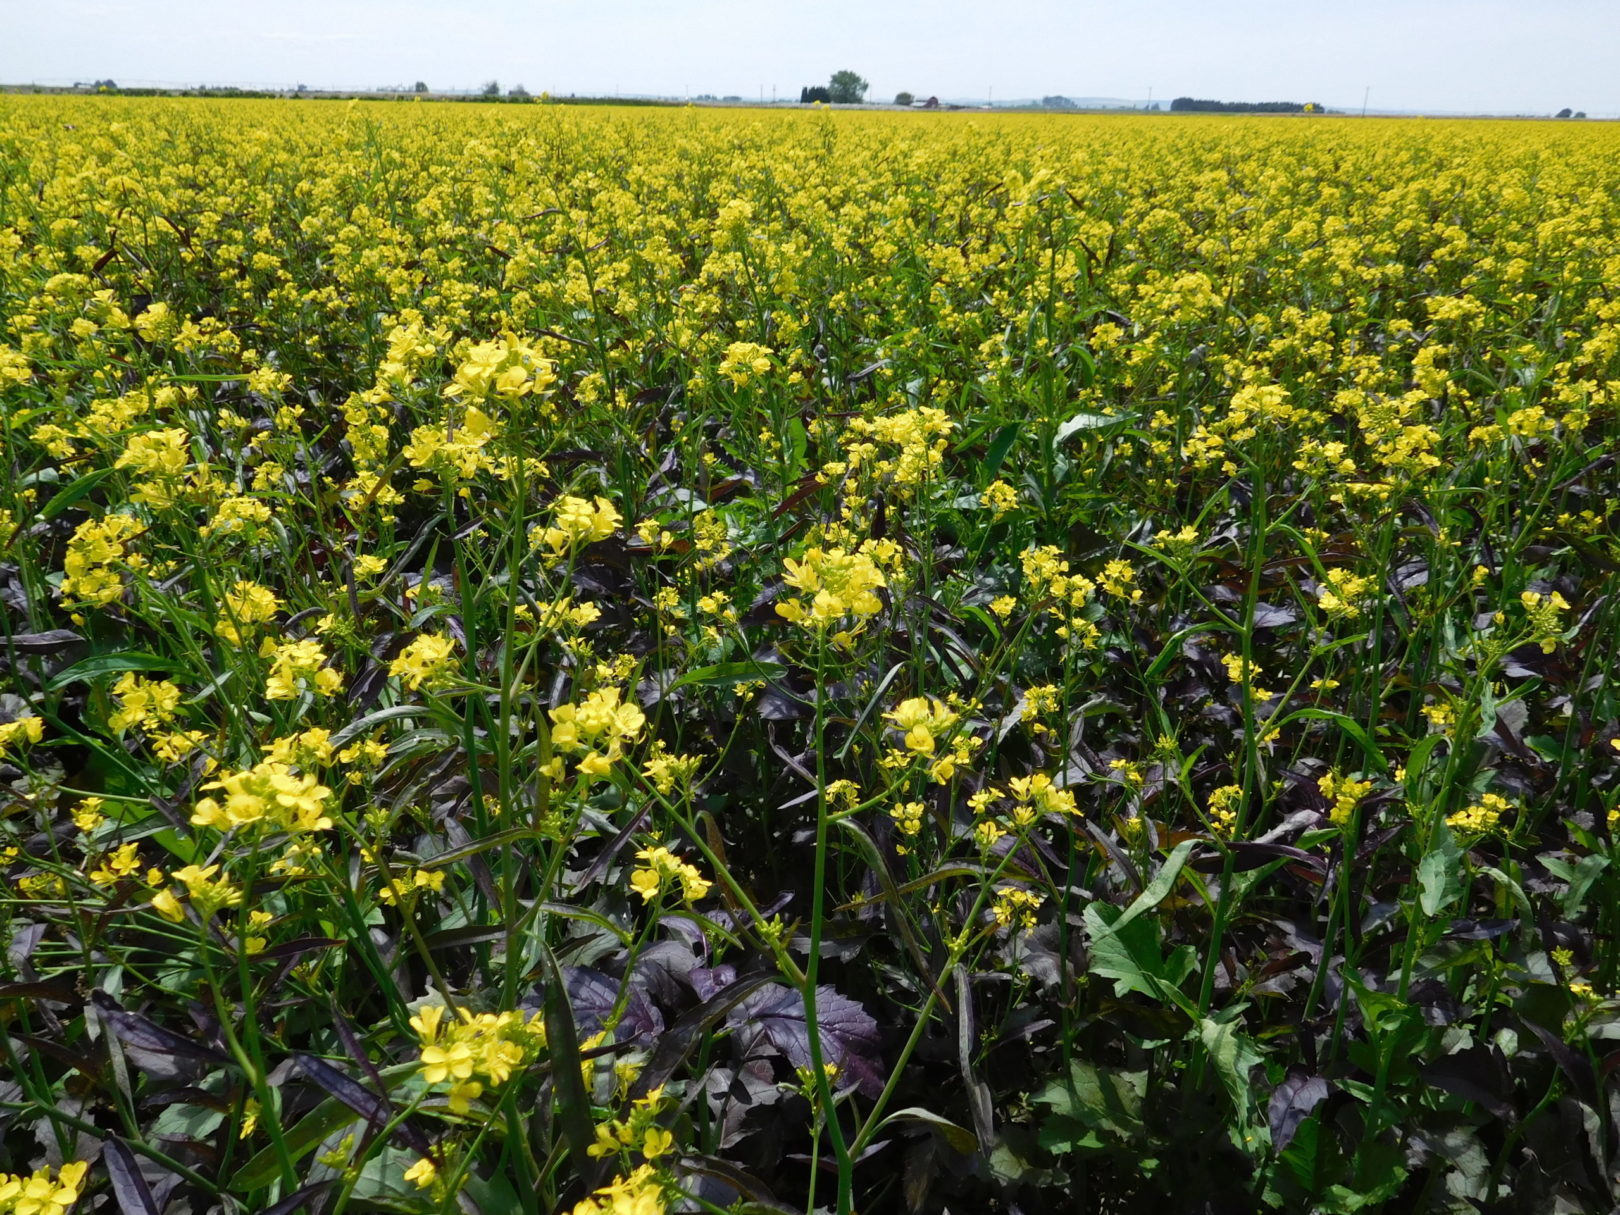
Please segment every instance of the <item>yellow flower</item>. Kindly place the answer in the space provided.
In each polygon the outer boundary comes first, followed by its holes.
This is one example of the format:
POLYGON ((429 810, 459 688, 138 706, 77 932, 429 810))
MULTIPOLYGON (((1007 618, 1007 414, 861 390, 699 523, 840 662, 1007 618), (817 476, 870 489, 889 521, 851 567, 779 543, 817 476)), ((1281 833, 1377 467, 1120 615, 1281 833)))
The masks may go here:
POLYGON ((425 1189, 431 1187, 437 1178, 438 1169, 435 1163, 427 1157, 421 1157, 403 1173, 403 1179, 412 1183, 419 1188, 425 1189))
POLYGON ((150 680, 127 671, 113 687, 112 693, 119 698, 120 708, 108 718, 108 726, 116 732, 122 732, 132 726, 149 727, 166 723, 176 714, 180 698, 180 690, 173 682, 150 680))
POLYGON ((231 645, 240 647, 243 643, 242 627, 265 623, 273 618, 282 605, 270 588, 245 580, 237 580, 221 601, 223 610, 214 627, 216 635, 231 645))
POLYGON ((1323 797, 1329 801, 1329 819, 1336 826, 1344 827, 1348 824, 1357 805, 1372 790, 1372 782, 1355 780, 1330 771, 1320 778, 1319 787, 1323 797))
POLYGON ((683 901, 694 902, 704 898, 713 883, 703 877, 696 867, 683 862, 665 847, 657 846, 638 850, 637 857, 644 862, 644 866, 633 871, 630 878, 632 887, 646 902, 650 902, 661 890, 666 879, 673 879, 681 884, 683 901))
POLYGON ((749 342, 733 342, 728 346, 718 367, 719 372, 731 380, 733 387, 740 388, 749 383, 752 378, 768 375, 772 367, 771 358, 774 352, 768 347, 749 342))
POLYGON ((824 628, 848 615, 863 617, 874 615, 882 609, 882 604, 874 591, 887 585, 885 576, 867 552, 849 552, 841 548, 823 549, 815 546, 805 553, 802 560, 787 559, 784 563, 784 583, 801 593, 801 597, 784 599, 775 605, 776 613, 789 621, 815 628, 824 628))
POLYGON ((294 641, 277 646, 267 638, 261 652, 271 660, 271 670, 267 680, 265 694, 268 699, 295 699, 305 690, 319 697, 333 696, 341 689, 343 680, 340 672, 325 665, 328 657, 318 642, 311 640, 294 641))
POLYGON ((49 1165, 38 1169, 29 1177, 0 1174, 0 1210, 10 1215, 63 1215, 77 1202, 88 1166, 87 1162, 73 1162, 62 1166, 53 1181, 49 1165))
POLYGON ((947 708, 940 701, 927 697, 914 697, 901 702, 897 707, 883 715, 903 736, 904 747, 918 756, 928 756, 934 753, 938 737, 948 732, 959 720, 958 715, 947 708))
POLYGON ((43 720, 35 715, 0 724, 0 759, 5 756, 9 748, 20 743, 31 744, 40 742, 43 737, 43 720))
POLYGON ((173 922, 178 923, 184 919, 184 911, 179 901, 169 889, 162 889, 155 892, 151 898, 151 903, 154 909, 165 918, 173 922))
POLYGON ((449 637, 424 634, 410 642, 390 664, 389 675, 401 678, 409 690, 416 691, 426 683, 431 687, 443 681, 446 676, 445 669, 454 650, 454 643, 449 637))
POLYGON ((992 482, 982 493, 979 500, 982 505, 992 511, 996 519, 1017 508, 1019 500, 1016 489, 1005 481, 999 479, 992 482))
POLYGON ((622 757, 624 744, 636 740, 645 723, 645 716, 638 706, 621 702, 621 688, 609 687, 591 692, 581 704, 566 704, 548 712, 552 722, 552 746, 563 753, 583 754, 577 765, 581 772, 592 777, 605 775, 612 763, 622 757))
POLYGON ((191 820, 192 824, 227 831, 264 822, 291 833, 330 830, 334 822, 326 813, 330 789, 308 774, 295 775, 288 763, 268 760, 246 770, 227 773, 219 779, 202 786, 205 791, 220 790, 224 801, 211 797, 198 801, 191 820))
POLYGON ((575 547, 605 539, 612 535, 622 521, 620 514, 608 499, 598 496, 592 502, 576 496, 563 496, 553 504, 553 521, 550 527, 536 527, 530 531, 530 543, 535 547, 544 546, 557 556, 565 555, 575 547))
POLYGON ((474 1061, 471 1049, 466 1043, 456 1042, 447 1047, 427 1046, 420 1051, 420 1061, 423 1066, 423 1078, 430 1084, 437 1084, 449 1079, 463 1080, 473 1075, 474 1061))

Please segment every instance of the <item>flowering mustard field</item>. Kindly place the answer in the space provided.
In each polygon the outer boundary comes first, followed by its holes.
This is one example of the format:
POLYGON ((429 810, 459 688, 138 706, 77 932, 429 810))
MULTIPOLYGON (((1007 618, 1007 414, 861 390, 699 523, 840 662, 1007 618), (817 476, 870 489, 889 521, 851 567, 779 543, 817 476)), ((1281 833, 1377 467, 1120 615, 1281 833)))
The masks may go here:
POLYGON ((0 1212, 516 1212, 1325 1211, 1595 1212, 1620 1202, 1620 694, 1616 674, 1620 364, 1620 136, 1608 125, 714 111, 9 97, 0 100, 0 864, 0 1212))

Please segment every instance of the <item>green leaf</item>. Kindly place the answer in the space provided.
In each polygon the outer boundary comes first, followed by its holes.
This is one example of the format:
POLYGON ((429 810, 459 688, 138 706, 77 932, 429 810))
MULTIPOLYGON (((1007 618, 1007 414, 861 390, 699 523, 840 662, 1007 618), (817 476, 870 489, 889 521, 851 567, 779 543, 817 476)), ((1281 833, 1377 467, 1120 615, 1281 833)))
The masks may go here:
POLYGON ((64 512, 89 494, 115 470, 111 468, 102 468, 87 473, 77 478, 55 494, 39 511, 39 517, 43 520, 49 520, 64 512))
POLYGON ((1140 919, 1125 923, 1117 929, 1111 921, 1122 917, 1120 910, 1105 903, 1093 902, 1085 908, 1082 918, 1090 943, 1090 973, 1115 980, 1114 993, 1117 997, 1135 991, 1179 1008, 1190 1016, 1198 1016, 1197 1009, 1178 988, 1194 958, 1190 946, 1175 950, 1168 962, 1160 950, 1157 925, 1152 920, 1140 919))
POLYGON ((973 1132, 933 1112, 920 1107, 908 1107, 891 1112, 874 1129, 874 1134, 895 1122, 914 1122, 923 1124, 939 1132, 954 1150, 966 1154, 977 1150, 978 1142, 973 1132))
POLYGON ((807 431, 801 419, 794 416, 785 428, 784 459, 786 471, 785 483, 791 485, 797 481, 804 470, 809 443, 807 431))
POLYGON ((783 664, 772 661, 762 661, 750 659, 716 664, 692 670, 675 680, 666 691, 673 691, 682 687, 732 686, 736 684, 764 680, 778 679, 786 674, 786 668, 783 664))
POLYGON ((1153 879, 1111 927, 1114 932, 1120 931, 1143 913, 1155 907, 1167 897, 1177 877, 1185 865, 1190 853, 1200 840, 1188 839, 1177 845, 1153 879))
MULTIPOLYGON (((320 1145, 326 1138, 352 1123, 361 1120, 361 1115, 333 1098, 326 1098, 282 1136, 290 1159, 296 1161, 320 1145)), ((280 1180, 282 1164, 274 1144, 263 1149, 247 1161, 232 1177, 229 1188, 240 1193, 263 1188, 280 1180)), ((412 1062, 383 1069, 380 1074, 388 1084, 388 1091, 392 1091, 392 1082, 412 1075, 419 1070, 419 1063, 412 1062)))
POLYGON ((1360 745, 1372 768, 1381 773, 1387 771, 1388 765, 1377 745, 1360 723, 1342 713, 1313 707, 1295 711, 1276 724, 1274 729, 1279 730, 1297 720, 1320 720, 1336 724, 1348 734, 1360 745))
POLYGON ((1061 443, 1073 435, 1082 431, 1097 431, 1124 425, 1134 418, 1134 414, 1109 415, 1090 412, 1079 412, 1060 425, 1055 435, 1055 441, 1061 443))
POLYGON ((1248 1078, 1254 1066, 1263 1062, 1262 1056, 1250 1039, 1239 1033, 1235 1025, 1204 1018, 1199 1023, 1199 1037, 1236 1111, 1239 1129, 1247 1128, 1250 1124, 1254 1098, 1248 1078))
POLYGON ((989 445, 981 465, 981 473, 986 477, 994 477, 1019 436, 1022 425, 1015 422, 1003 426, 989 445))
POLYGON ((1583 907, 1586 895, 1592 884, 1609 864, 1609 858, 1601 855, 1589 855, 1582 858, 1575 866, 1568 880, 1570 885, 1561 900, 1563 913, 1567 918, 1574 919, 1583 907))
MULTIPOLYGON (((1147 1088, 1147 1072, 1109 1069, 1075 1059, 1067 1079, 1054 1080, 1031 1097, 1032 1102, 1049 1107, 1057 1118, 1070 1119, 1091 1131, 1116 1141, 1129 1141, 1141 1137, 1145 1132, 1142 1114, 1147 1088)), ((1086 1146, 1072 1140, 1070 1146, 1086 1146)), ((1043 1146, 1050 1146, 1042 1135, 1043 1146)))
POLYGON ((94 655, 72 665, 57 673, 47 684, 47 690, 55 691, 76 682, 86 682, 105 675, 133 671, 171 671, 176 663, 175 659, 141 651, 121 651, 123 652, 94 655))
POLYGON ((1425 915, 1433 917, 1448 907, 1461 895, 1463 887, 1461 853, 1449 828, 1442 819, 1436 822, 1429 849, 1419 864, 1420 906, 1425 915))

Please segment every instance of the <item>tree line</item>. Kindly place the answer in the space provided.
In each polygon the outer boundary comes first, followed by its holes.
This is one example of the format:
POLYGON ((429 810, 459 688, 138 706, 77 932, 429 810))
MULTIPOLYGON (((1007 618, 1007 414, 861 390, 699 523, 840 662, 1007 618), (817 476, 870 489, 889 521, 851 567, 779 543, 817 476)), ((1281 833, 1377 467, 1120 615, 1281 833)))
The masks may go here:
POLYGON ((1170 108, 1172 112, 1226 112, 1285 113, 1322 112, 1322 105, 1315 103, 1299 103, 1288 101, 1278 101, 1254 103, 1246 102, 1232 102, 1186 97, 1178 97, 1171 101, 1170 108))

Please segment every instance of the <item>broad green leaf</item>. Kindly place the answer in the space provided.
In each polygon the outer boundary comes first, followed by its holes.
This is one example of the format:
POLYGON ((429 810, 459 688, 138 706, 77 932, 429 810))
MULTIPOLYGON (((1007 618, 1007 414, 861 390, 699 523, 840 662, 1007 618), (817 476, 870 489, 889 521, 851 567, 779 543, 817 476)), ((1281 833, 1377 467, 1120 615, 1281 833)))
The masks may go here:
POLYGON ((1112 930, 1117 933, 1143 913, 1155 907, 1167 897, 1193 849, 1200 841, 1191 838, 1178 844, 1155 876, 1112 926, 1112 930))
POLYGON ((778 679, 787 673, 784 664, 771 661, 745 660, 721 663, 694 669, 674 681, 666 691, 673 691, 682 687, 732 686, 736 684, 764 680, 778 679))
POLYGON ((122 652, 93 655, 78 662, 57 673, 47 684, 48 690, 58 690, 76 682, 89 681, 105 675, 137 671, 172 671, 178 663, 176 659, 142 651, 122 651, 122 652))
POLYGON ((1084 431, 1096 431, 1126 424, 1134 418, 1134 414, 1109 415, 1091 412, 1081 412, 1072 416, 1059 427, 1055 436, 1055 441, 1060 443, 1077 433, 1084 431))
POLYGON ((1143 1111, 1147 1090, 1148 1072, 1110 1069, 1077 1059, 1071 1065, 1070 1076, 1052 1081, 1030 1098, 1033 1103, 1049 1107, 1055 1116, 1070 1118, 1087 1128, 1117 1141, 1129 1141, 1144 1134, 1143 1111))
POLYGON ((83 474, 53 495, 39 511, 39 517, 43 520, 50 520, 76 504, 90 493, 114 471, 110 468, 102 468, 83 474))
POLYGON ((1462 894, 1462 856, 1449 827, 1441 820, 1436 823, 1429 849, 1419 864, 1420 906, 1426 916, 1434 917, 1450 905, 1462 894))
POLYGON ((1019 436, 1021 427, 1019 423, 1014 422, 1003 426, 989 445, 981 465, 981 473, 987 477, 994 477, 1019 436))
POLYGON ((978 1141, 973 1132, 933 1112, 920 1107, 907 1107, 890 1113, 874 1129, 873 1134, 896 1122, 911 1122, 920 1123, 938 1131, 957 1152, 970 1153, 977 1149, 978 1141))
POLYGON ((1252 1119, 1254 1095, 1248 1078, 1254 1066, 1263 1062, 1262 1057, 1252 1041, 1238 1031, 1234 1024, 1204 1018, 1199 1023, 1199 1037, 1236 1111, 1239 1127, 1248 1133, 1252 1119))

